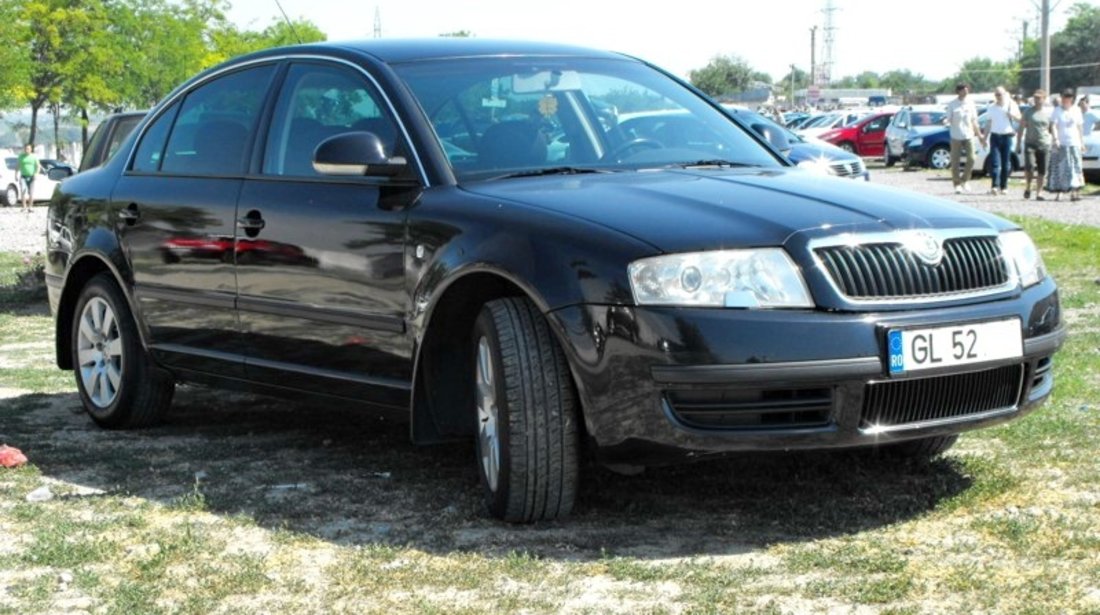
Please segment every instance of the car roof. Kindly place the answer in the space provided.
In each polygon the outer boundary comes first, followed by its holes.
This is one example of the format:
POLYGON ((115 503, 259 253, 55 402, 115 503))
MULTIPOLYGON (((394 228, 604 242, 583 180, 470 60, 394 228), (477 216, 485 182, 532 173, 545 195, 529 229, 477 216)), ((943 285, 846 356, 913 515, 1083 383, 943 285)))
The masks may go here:
POLYGON ((422 39, 373 39, 327 42, 271 49, 256 55, 277 55, 295 51, 325 51, 352 50, 372 55, 383 62, 391 64, 417 61, 471 57, 546 56, 560 56, 618 59, 630 58, 623 54, 569 45, 532 41, 504 40, 457 37, 438 37, 422 39))

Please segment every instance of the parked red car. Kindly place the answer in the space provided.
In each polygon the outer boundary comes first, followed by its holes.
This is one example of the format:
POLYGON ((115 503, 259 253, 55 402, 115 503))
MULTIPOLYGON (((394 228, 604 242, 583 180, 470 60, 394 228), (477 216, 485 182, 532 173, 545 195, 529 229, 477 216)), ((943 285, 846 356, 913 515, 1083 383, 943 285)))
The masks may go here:
POLYGON ((870 115, 850 125, 838 128, 822 134, 819 138, 860 156, 869 157, 880 157, 884 154, 885 132, 894 112, 884 112, 870 115))

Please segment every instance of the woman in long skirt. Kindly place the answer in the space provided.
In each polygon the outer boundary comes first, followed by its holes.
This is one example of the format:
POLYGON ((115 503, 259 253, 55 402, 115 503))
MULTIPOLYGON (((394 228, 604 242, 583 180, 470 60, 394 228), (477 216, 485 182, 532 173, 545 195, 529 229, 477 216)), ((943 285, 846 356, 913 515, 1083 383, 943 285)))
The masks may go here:
POLYGON ((1051 115, 1050 129, 1053 137, 1050 166, 1048 177, 1047 190, 1056 194, 1056 200, 1060 199, 1061 192, 1069 192, 1071 201, 1079 201, 1079 190, 1084 184, 1082 163, 1083 119, 1079 109, 1073 104, 1075 96, 1073 90, 1066 90, 1061 93, 1061 105, 1055 109, 1051 115))

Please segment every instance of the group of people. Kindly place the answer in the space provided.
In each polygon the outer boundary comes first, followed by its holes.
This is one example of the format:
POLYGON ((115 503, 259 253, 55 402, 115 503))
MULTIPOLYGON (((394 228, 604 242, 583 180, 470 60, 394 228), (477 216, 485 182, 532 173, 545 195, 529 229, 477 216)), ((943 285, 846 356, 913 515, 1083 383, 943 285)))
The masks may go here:
POLYGON ((946 106, 951 135, 950 164, 955 193, 969 192, 969 180, 974 164, 975 140, 989 148, 991 184, 990 195, 1004 195, 1012 168, 1011 158, 1014 140, 1016 154, 1023 154, 1025 170, 1024 199, 1031 199, 1033 180, 1037 200, 1044 200, 1043 191, 1055 194, 1055 201, 1068 192, 1071 201, 1078 201, 1084 181, 1082 162, 1083 142, 1100 120, 1100 115, 1090 109, 1088 97, 1084 96, 1075 106, 1075 94, 1071 89, 1061 92, 1060 104, 1051 109, 1046 103, 1047 93, 1041 89, 1035 91, 1029 108, 1024 113, 1003 87, 995 88, 994 103, 985 110, 990 120, 984 130, 979 126, 976 106, 967 98, 970 87, 966 84, 957 84, 956 90, 957 97, 946 106))

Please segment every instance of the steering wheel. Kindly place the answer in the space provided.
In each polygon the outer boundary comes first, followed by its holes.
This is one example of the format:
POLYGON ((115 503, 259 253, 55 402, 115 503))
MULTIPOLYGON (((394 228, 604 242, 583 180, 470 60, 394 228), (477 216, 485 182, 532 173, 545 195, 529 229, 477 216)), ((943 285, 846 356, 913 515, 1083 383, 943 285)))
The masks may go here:
POLYGON ((614 148, 603 156, 602 160, 609 161, 622 162, 623 156, 632 149, 640 148, 651 149, 663 149, 665 145, 654 139, 642 137, 632 139, 621 144, 614 148))

